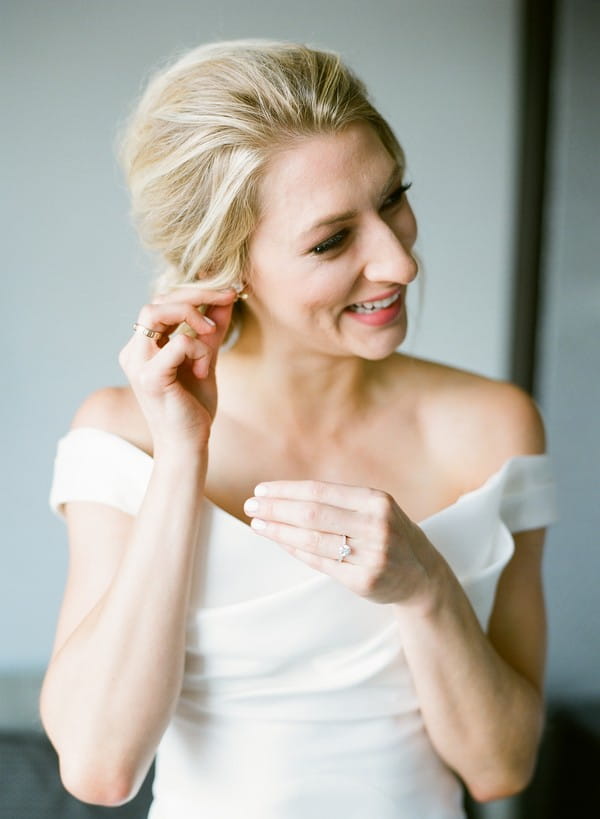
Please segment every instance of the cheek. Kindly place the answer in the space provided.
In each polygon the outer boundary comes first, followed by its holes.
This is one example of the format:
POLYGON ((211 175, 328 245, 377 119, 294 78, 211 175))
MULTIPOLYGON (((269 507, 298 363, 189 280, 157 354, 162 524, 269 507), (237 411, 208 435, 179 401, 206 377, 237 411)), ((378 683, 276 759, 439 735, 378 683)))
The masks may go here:
POLYGON ((276 312, 282 317, 287 315, 287 321, 303 323, 306 319, 313 320, 317 317, 321 326, 330 326, 335 322, 336 316, 349 300, 349 293, 354 281, 351 264, 348 260, 340 260, 322 264, 311 268, 282 256, 275 258, 274 248, 270 248, 270 253, 253 253, 250 257, 251 281, 256 300, 267 310, 276 312), (268 259, 268 264, 263 263, 268 259))
POLYGON ((319 271, 318 275, 304 282, 302 299, 308 310, 312 311, 338 309, 344 306, 348 299, 349 285, 349 277, 346 270, 345 275, 332 269, 319 271))
POLYGON ((355 287, 356 281, 360 276, 361 267, 360 254, 357 243, 350 247, 345 248, 341 254, 336 258, 323 262, 309 273, 304 279, 306 296, 316 303, 321 303, 326 306, 338 303, 346 304, 350 293, 355 287))

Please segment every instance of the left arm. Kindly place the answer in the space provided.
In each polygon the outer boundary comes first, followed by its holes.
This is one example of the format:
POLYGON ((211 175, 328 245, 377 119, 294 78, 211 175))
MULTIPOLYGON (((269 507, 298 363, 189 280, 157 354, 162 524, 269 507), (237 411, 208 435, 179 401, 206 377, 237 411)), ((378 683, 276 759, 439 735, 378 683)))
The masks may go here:
MULTIPOLYGON (((501 798, 521 790, 531 777, 543 722, 544 709, 542 692, 545 651, 545 617, 541 578, 541 563, 544 529, 522 532, 515 536, 515 552, 500 578, 487 635, 482 629, 468 599, 454 573, 420 527, 410 520, 387 492, 316 481, 279 481, 260 484, 245 508, 255 530, 277 542, 298 559, 338 580, 352 591, 375 602, 393 605, 402 633, 403 648, 414 681, 427 731, 439 755, 463 780, 475 799, 483 801, 501 798), (337 560, 344 533, 352 552, 341 562, 337 560)), ((470 442, 471 450, 488 454, 487 475, 512 455, 544 452, 543 427, 534 404, 525 394, 508 384, 484 388, 477 412, 483 421, 484 437, 470 442), (488 430, 499 430, 495 445, 488 430)))
POLYGON ((403 646, 413 677, 429 735, 440 756, 460 775, 475 799, 485 801, 509 796, 525 787, 532 774, 543 721, 543 701, 542 692, 545 649, 545 619, 540 567, 544 530, 535 530, 515 535, 515 554, 501 577, 487 636, 483 631, 463 590, 445 562, 433 556, 431 592, 419 606, 395 606, 402 631, 403 646))
POLYGON ((252 527, 279 544, 298 559, 331 576, 361 596, 383 604, 393 604, 402 634, 403 649, 413 678, 427 731, 439 755, 463 780, 474 798, 482 802, 514 794, 526 785, 532 773, 543 720, 542 680, 545 650, 545 621, 540 572, 543 529, 515 535, 516 549, 500 580, 487 636, 482 629, 470 603, 452 570, 418 526, 410 521, 387 494, 375 490, 318 482, 269 482, 256 487, 255 508, 246 503, 246 511, 255 516, 252 527), (337 558, 343 539, 338 532, 351 532, 347 540, 352 552, 342 563, 337 558))

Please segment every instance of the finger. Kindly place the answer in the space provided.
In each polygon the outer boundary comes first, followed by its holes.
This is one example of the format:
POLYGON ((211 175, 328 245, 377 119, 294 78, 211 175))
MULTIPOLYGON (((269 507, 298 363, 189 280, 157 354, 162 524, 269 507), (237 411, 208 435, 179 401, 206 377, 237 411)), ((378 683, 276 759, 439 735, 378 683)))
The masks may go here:
POLYGON ((185 335, 177 335, 167 345, 159 350, 154 357, 147 361, 138 379, 142 387, 151 391, 156 389, 163 390, 178 380, 178 368, 187 361, 191 362, 194 374, 199 379, 207 376, 212 352, 209 346, 204 343, 199 339, 195 339, 185 335))
POLYGON ((147 304, 139 312, 138 323, 153 330, 169 334, 184 322, 199 335, 207 335, 215 331, 216 324, 209 316, 208 318, 198 311, 197 307, 187 302, 171 302, 163 304, 147 304))
POLYGON ((366 527, 364 518, 361 514, 348 509, 313 501, 303 501, 274 498, 254 497, 247 500, 243 507, 247 514, 258 519, 286 524, 308 530, 333 534, 339 537, 351 533, 356 537, 366 533, 366 527))
POLYGON ((342 563, 315 555, 309 552, 283 544, 285 550, 298 560, 310 566, 314 569, 330 576, 351 587, 352 580, 358 581, 364 572, 363 568, 344 561, 342 563))
POLYGON ((360 593, 364 583, 365 567, 348 562, 348 558, 341 562, 306 551, 283 540, 271 538, 293 557, 322 573, 328 575, 356 593, 360 593))
POLYGON ((221 290, 213 290, 199 286, 188 285, 173 288, 166 293, 157 294, 153 299, 153 303, 160 304, 185 301, 197 307, 202 305, 223 304, 232 303, 237 297, 237 293, 233 288, 221 290))
POLYGON ((344 562, 352 563, 356 565, 373 566, 377 565, 374 555, 367 550, 361 547, 358 539, 331 533, 307 529, 269 521, 265 521, 259 518, 254 518, 251 522, 252 528, 260 534, 290 549, 294 549, 325 559, 339 561, 340 555, 340 548, 345 545, 350 547, 350 553, 344 557, 344 562))
POLYGON ((354 511, 368 511, 375 508, 385 494, 377 490, 361 487, 331 482, 307 480, 308 481, 278 481, 262 482, 255 487, 254 495, 263 498, 285 498, 299 501, 318 502, 354 511))

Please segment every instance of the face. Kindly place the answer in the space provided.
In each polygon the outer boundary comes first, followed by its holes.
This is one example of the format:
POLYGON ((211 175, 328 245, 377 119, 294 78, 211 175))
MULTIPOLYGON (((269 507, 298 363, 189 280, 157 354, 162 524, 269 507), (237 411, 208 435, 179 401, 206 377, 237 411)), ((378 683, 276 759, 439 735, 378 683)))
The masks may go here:
POLYGON ((277 155, 270 164, 260 186, 261 217, 248 247, 252 296, 247 304, 266 334, 280 333, 286 344, 336 355, 354 355, 374 360, 388 356, 403 340, 406 333, 405 293, 407 285, 416 277, 417 265, 411 254, 417 231, 414 215, 407 201, 402 171, 370 127, 359 123, 339 133, 309 137, 277 155))

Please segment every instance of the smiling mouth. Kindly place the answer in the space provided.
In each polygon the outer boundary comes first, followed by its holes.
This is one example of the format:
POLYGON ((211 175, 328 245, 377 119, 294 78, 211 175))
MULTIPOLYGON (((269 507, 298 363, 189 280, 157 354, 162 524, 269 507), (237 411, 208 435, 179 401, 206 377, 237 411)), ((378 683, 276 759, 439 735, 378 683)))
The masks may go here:
POLYGON ((387 298, 375 301, 358 303, 350 305, 347 309, 353 312, 366 314, 374 312, 388 307, 395 303, 400 298, 401 292, 400 290, 387 298))

